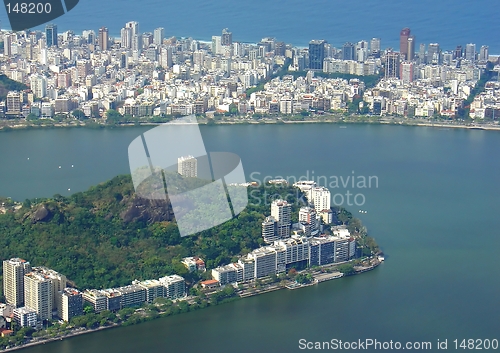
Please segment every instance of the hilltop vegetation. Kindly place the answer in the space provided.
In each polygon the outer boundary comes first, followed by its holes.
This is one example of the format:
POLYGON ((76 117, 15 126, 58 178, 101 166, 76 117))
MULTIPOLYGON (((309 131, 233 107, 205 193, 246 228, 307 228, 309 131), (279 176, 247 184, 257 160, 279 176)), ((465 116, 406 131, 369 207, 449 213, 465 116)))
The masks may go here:
MULTIPOLYGON (((278 196, 286 199, 292 203, 292 213, 296 222, 298 210, 302 205, 302 195, 298 189, 286 186, 248 187, 250 202, 246 209, 233 219, 221 225, 191 236, 180 237, 168 202, 144 200, 135 195, 130 175, 123 175, 91 188, 85 192, 76 193, 68 197, 57 195, 50 199, 26 200, 20 209, 9 208, 7 214, 0 214, 0 259, 19 257, 26 259, 36 266, 43 265, 65 274, 78 288, 109 288, 128 284, 134 279, 148 279, 176 273, 186 277, 188 281, 198 279, 196 274, 189 274, 180 261, 184 256, 199 256, 205 259, 208 269, 237 260, 238 255, 245 254, 262 245, 261 222, 269 212, 271 200, 278 196)), ((353 215, 340 208, 337 213, 339 221, 349 223, 353 215)), ((352 221, 352 227, 361 227, 358 223, 352 221)))
POLYGON ((24 90, 28 88, 25 84, 10 79, 4 74, 0 75, 0 101, 1 101, 5 100, 8 92, 18 90, 16 91, 24 90))

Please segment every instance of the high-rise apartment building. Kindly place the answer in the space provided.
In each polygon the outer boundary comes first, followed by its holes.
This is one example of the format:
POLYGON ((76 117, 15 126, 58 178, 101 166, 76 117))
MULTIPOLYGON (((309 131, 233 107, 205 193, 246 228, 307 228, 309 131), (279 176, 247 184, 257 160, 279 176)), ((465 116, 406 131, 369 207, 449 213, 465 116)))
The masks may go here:
POLYGON ((220 36, 212 36, 212 41, 211 48, 212 54, 217 55, 217 54, 221 54, 222 50, 222 37, 220 36))
POLYGON ((38 319, 40 321, 52 319, 53 299, 52 284, 52 280, 38 272, 30 272, 24 276, 25 286, 24 290, 25 306, 36 311, 38 319))
POLYGON ((438 43, 430 43, 428 47, 427 54, 427 61, 425 61, 429 64, 440 64, 441 62, 441 51, 438 43))
POLYGON ((399 76, 399 72, 400 54, 396 52, 388 52, 387 54, 386 52, 385 63, 385 78, 396 78, 399 76))
POLYGON ((3 288, 6 303, 18 308, 24 305, 24 275, 32 271, 30 263, 25 260, 18 258, 11 258, 13 259, 3 261, 3 288))
POLYGON ((463 54, 463 49, 461 45, 458 45, 455 50, 454 53, 454 58, 457 59, 458 59, 462 58, 463 54))
POLYGON ((225 46, 229 46, 232 45, 233 41, 232 40, 232 32, 231 32, 226 28, 222 30, 221 43, 221 45, 225 46))
POLYGON ((178 173, 184 177, 189 177, 193 178, 197 177, 197 159, 190 155, 188 156, 183 156, 178 158, 178 173))
POLYGON ((465 59, 471 61, 475 61, 476 51, 476 45, 472 43, 468 43, 470 44, 466 44, 465 55, 465 59))
POLYGON ((342 60, 355 60, 355 46, 353 43, 349 42, 348 42, 344 44, 342 50, 342 60))
POLYGON ((312 190, 312 202, 316 211, 319 212, 325 210, 330 210, 331 206, 331 195, 329 190, 325 187, 314 187, 312 190))
POLYGON ((178 275, 170 275, 172 276, 167 276, 159 278, 159 282, 165 287, 165 297, 172 299, 180 298, 186 296, 186 286, 184 278, 178 275))
POLYGON ((277 223, 274 217, 270 216, 271 217, 266 217, 264 221, 262 223, 262 235, 264 242, 270 244, 279 239, 278 235, 277 234, 277 223))
POLYGON ((411 35, 410 35, 407 42, 408 46, 407 58, 405 58, 409 61, 413 60, 415 55, 415 36, 411 35))
POLYGON ((277 221, 276 228, 276 235, 281 239, 290 238, 291 216, 291 205, 287 201, 283 200, 274 200, 271 205, 271 216, 277 221))
POLYGON ((76 289, 72 288, 65 288, 57 293, 58 303, 57 307, 59 318, 67 322, 71 320, 72 317, 78 316, 83 314, 83 302, 82 293, 76 289))
POLYGON ((409 83, 413 81, 414 75, 413 63, 409 62, 402 62, 400 66, 400 78, 403 82, 404 83, 409 83))
POLYGON ((154 30, 153 39, 153 43, 159 46, 163 43, 163 40, 165 36, 163 27, 159 27, 154 30))
POLYGON ((57 25, 53 24, 49 24, 45 26, 46 41, 46 45, 48 49, 52 46, 58 47, 58 38, 57 25))
POLYGON ((98 44, 100 48, 101 51, 105 51, 108 50, 109 40, 109 31, 107 27, 102 27, 99 29, 98 36, 98 44))
POLYGON ((410 32, 411 34, 410 28, 406 27, 401 30, 400 35, 400 53, 403 60, 409 59, 408 58, 408 39, 410 36, 410 32))
POLYGON ((58 292, 64 290, 67 286, 67 280, 66 276, 46 267, 33 267, 32 272, 37 274, 51 281, 51 287, 52 307, 54 310, 58 309, 58 300, 57 296, 58 292))
POLYGON ((309 42, 309 68, 312 70, 323 70, 323 63, 325 56, 325 40, 313 40, 309 42))
POLYGON ((480 49, 479 60, 482 61, 488 61, 489 57, 489 47, 485 45, 482 45, 480 49))
POLYGON ((381 46, 381 42, 380 38, 372 38, 370 42, 370 50, 371 54, 375 56, 379 56, 380 54, 381 46))
POLYGON ((121 47, 124 48, 130 49, 132 45, 132 36, 133 36, 132 32, 133 32, 131 28, 128 28, 126 27, 121 29, 121 47))

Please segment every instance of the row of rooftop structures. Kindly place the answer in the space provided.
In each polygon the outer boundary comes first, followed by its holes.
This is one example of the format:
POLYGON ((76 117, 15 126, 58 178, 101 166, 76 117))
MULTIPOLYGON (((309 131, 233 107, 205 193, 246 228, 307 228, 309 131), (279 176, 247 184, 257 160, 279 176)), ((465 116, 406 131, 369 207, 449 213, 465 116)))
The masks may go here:
MULTIPOLYGON (((139 23, 132 21, 125 25, 118 40, 109 37, 108 29, 100 28, 98 36, 94 31, 84 31, 81 37, 69 30, 61 36, 57 36, 57 26, 51 25, 45 32, 3 33, 5 45, 4 58, 10 63, 1 67, 11 78, 28 83, 35 97, 49 100, 38 104, 31 99, 23 100, 26 106, 7 104, 3 110, 7 115, 16 116, 31 114, 47 118, 59 113, 67 113, 77 108, 82 109, 86 117, 99 117, 106 109, 114 109, 118 102, 126 101, 120 112, 138 117, 156 114, 200 114, 212 110, 228 111, 231 103, 237 104, 239 112, 243 114, 253 110, 252 103, 240 98, 246 90, 268 76, 276 65, 282 65, 287 58, 292 60, 291 71, 311 70, 366 75, 378 74, 383 66, 386 78, 399 77, 404 81, 412 80, 421 65, 434 66, 442 64, 461 66, 474 66, 477 58, 483 63, 489 58, 487 46, 482 46, 478 58, 475 51, 475 45, 467 44, 465 57, 462 51, 442 52, 438 44, 430 44, 427 52, 424 44, 416 54, 413 48, 408 56, 409 41, 400 52, 381 51, 380 39, 374 37, 370 42, 346 43, 339 50, 323 40, 312 40, 307 48, 297 48, 271 38, 264 38, 256 45, 232 41, 232 33, 225 29, 220 36, 213 36, 211 44, 207 44, 187 38, 165 40, 163 28, 156 29, 154 33, 139 33, 139 23), (211 83, 208 92, 199 89, 192 95, 184 96, 184 90, 174 90, 179 86, 183 86, 186 81, 211 83), (41 67, 47 68, 54 74, 47 77, 41 67), (59 88, 67 91, 63 96, 59 96, 59 88), (158 65, 167 70, 155 70, 158 65), (145 91, 137 97, 139 88, 145 91)), ((349 96, 339 102, 325 95, 318 101, 329 100, 333 102, 306 106, 297 97, 292 97, 292 104, 286 99, 269 98, 266 107, 256 106, 260 113, 275 113, 290 114, 305 109, 327 110, 344 108, 349 96)))
MULTIPOLYGON (((299 181, 292 185, 301 190, 305 195, 309 205, 299 209, 299 223, 292 224, 291 217, 291 204, 285 200, 274 200, 271 204, 271 215, 265 219, 262 225, 262 235, 264 242, 270 244, 255 250, 239 259, 238 262, 212 269, 211 273, 214 280, 209 285, 223 285, 231 283, 245 282, 276 274, 282 273, 294 266, 317 266, 348 261, 356 257, 356 242, 345 226, 331 226, 332 235, 321 234, 326 225, 332 224, 333 218, 330 191, 325 187, 318 186, 315 181, 299 181)), ((271 184, 287 184, 284 179, 267 181, 271 184)))
MULTIPOLYGON (((28 261, 18 258, 3 261, 3 281, 5 304, 0 304, 0 316, 4 317, 7 322, 16 321, 19 326, 39 327, 42 322, 57 317, 67 322, 73 317, 82 315, 85 301, 93 307, 95 312, 106 310, 116 311, 126 307, 136 306, 153 302, 155 298, 161 297, 176 299, 186 296, 186 285, 183 277, 176 275, 162 277, 157 280, 133 281, 131 285, 101 290, 97 289, 87 289, 82 292, 75 288, 68 287, 66 276, 45 267, 32 267, 28 261)), ((205 266, 203 260, 199 258, 189 257, 183 259, 182 263, 191 271, 205 271, 205 266)), ((2 323, 0 319, 0 328, 2 323)))

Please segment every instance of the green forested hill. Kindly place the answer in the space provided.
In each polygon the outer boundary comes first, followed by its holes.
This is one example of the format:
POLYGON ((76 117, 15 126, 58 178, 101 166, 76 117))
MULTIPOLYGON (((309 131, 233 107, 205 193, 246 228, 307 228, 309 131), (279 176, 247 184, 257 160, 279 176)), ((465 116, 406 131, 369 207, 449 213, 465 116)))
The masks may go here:
POLYGON ((4 74, 0 75, 0 101, 5 100, 8 92, 12 90, 24 90, 28 87, 24 84, 10 79, 4 74))
POLYGON ((119 176, 107 182, 68 197, 57 195, 50 199, 25 201, 21 209, 0 215, 0 260, 21 256, 36 266, 46 266, 64 274, 80 288, 105 288, 128 284, 134 279, 148 279, 175 273, 186 276, 186 270, 179 260, 186 256, 200 256, 206 260, 207 269, 236 260, 237 255, 247 253, 261 244, 261 222, 270 212, 270 199, 279 195, 288 196, 288 200, 292 202, 295 219, 300 205, 295 199, 299 192, 291 187, 248 187, 250 203, 237 217, 219 226, 192 236, 180 237, 170 210, 166 204, 139 199, 135 194, 130 176, 119 176))

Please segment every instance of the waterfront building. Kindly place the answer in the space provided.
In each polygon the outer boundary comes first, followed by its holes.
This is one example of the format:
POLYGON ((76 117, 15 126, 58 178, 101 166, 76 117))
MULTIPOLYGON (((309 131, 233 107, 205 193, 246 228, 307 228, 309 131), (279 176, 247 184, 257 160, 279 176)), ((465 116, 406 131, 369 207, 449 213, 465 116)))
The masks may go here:
POLYGON ((57 306, 59 319, 60 318, 68 323, 72 317, 78 316, 83 314, 83 300, 81 292, 74 288, 64 288, 63 290, 58 292, 58 304, 57 306))
POLYGON ((165 287, 159 280, 155 280, 137 281, 137 280, 132 282, 132 284, 138 285, 146 290, 146 301, 150 303, 152 303, 156 298, 161 297, 165 297, 165 287))
POLYGON ((408 56, 408 40, 410 36, 411 31, 410 28, 406 27, 401 30, 400 35, 400 53, 403 60, 411 60, 408 56))
POLYGON ((17 308, 23 306, 25 302, 24 299, 24 275, 32 271, 30 263, 23 259, 17 258, 11 258, 13 259, 3 261, 3 290, 6 303, 11 305, 17 308))
POLYGON ((254 279, 255 277, 255 260, 251 257, 248 256, 241 258, 238 260, 238 264, 242 267, 242 272, 243 276, 242 281, 250 281, 254 279))
MULTIPOLYGON (((220 284, 221 285, 222 285, 239 282, 238 279, 238 268, 237 268, 231 264, 230 265, 220 266, 216 268, 212 269, 211 274, 213 279, 217 280, 220 284)), ((240 265, 240 267, 242 273, 242 269, 240 265)), ((242 279, 242 274, 241 277, 242 279)))
POLYGON ((58 48, 58 36, 57 25, 53 24, 47 24, 45 28, 46 42, 46 47, 49 48, 53 46, 58 48))
POLYGON ((276 234, 279 239, 290 238, 291 216, 291 205, 287 201, 278 199, 272 202, 271 207, 271 215, 276 221, 276 234))
POLYGON ((253 258, 255 265, 255 269, 254 276, 256 279, 271 275, 272 274, 276 274, 277 265, 276 258, 276 251, 269 247, 262 247, 251 252, 248 256, 253 258))
POLYGON ((476 57, 476 45, 472 43, 468 43, 470 44, 466 44, 465 53, 465 59, 472 62, 475 61, 476 57))
POLYGON ((277 234, 277 223, 274 217, 270 216, 265 218, 265 219, 262 223, 262 235, 264 242, 270 244, 279 239, 279 237, 277 234))
POLYGON ((226 28, 222 30, 221 43, 222 46, 231 46, 233 42, 232 39, 232 32, 231 32, 226 28))
POLYGON ((154 44, 159 46, 162 45, 164 37, 165 37, 164 30, 164 28, 163 27, 159 27, 154 30, 153 37, 153 42, 154 44))
POLYGON ((489 59, 489 47, 485 45, 482 45, 480 49, 479 60, 482 61, 488 61, 489 59))
POLYGON ((121 306, 122 308, 142 305, 146 300, 146 289, 139 285, 131 284, 133 285, 124 286, 115 289, 121 294, 121 306))
POLYGON ((189 177, 193 178, 197 177, 197 159, 190 155, 188 156, 183 156, 178 158, 178 173, 184 177, 189 177))
POLYGON ((58 305, 57 292, 64 290, 67 286, 67 280, 66 276, 46 267, 33 267, 32 272, 36 273, 43 277, 48 279, 51 281, 52 301, 52 309, 54 310, 58 309, 58 305))
POLYGON ((105 289, 100 291, 102 295, 106 296, 106 310, 115 311, 120 310, 121 308, 121 304, 122 300, 121 297, 121 293, 117 290, 113 288, 109 288, 111 289, 105 289))
POLYGON ((94 308, 94 312, 98 313, 104 310, 108 310, 107 303, 107 298, 104 292, 100 290, 94 289, 88 289, 84 291, 82 296, 84 301, 88 302, 94 308))
POLYGON ((325 46, 326 40, 313 40, 309 42, 309 69, 314 70, 323 70, 323 63, 325 56, 325 46))
POLYGON ((289 239, 277 241, 275 244, 284 248, 285 250, 284 257, 285 255, 284 262, 287 266, 307 260, 309 257, 309 243, 306 237, 295 237, 289 239))
POLYGON ((36 311, 30 308, 26 307, 22 307, 18 308, 15 308, 13 311, 14 319, 19 326, 24 327, 36 327, 37 325, 37 315, 36 311))
POLYGON ((184 278, 178 275, 172 275, 170 276, 166 276, 159 279, 159 280, 165 288, 165 296, 171 299, 175 299, 183 297, 186 295, 186 287, 184 278))
POLYGON ((19 115, 21 111, 21 96, 20 92, 16 91, 11 91, 7 93, 6 101, 7 113, 10 114, 15 115, 19 115))
POLYGON ((46 276, 38 272, 30 272, 24 276, 25 286, 24 290, 25 306, 35 311, 39 321, 48 320, 52 320, 53 300, 53 292, 52 281, 46 276))

